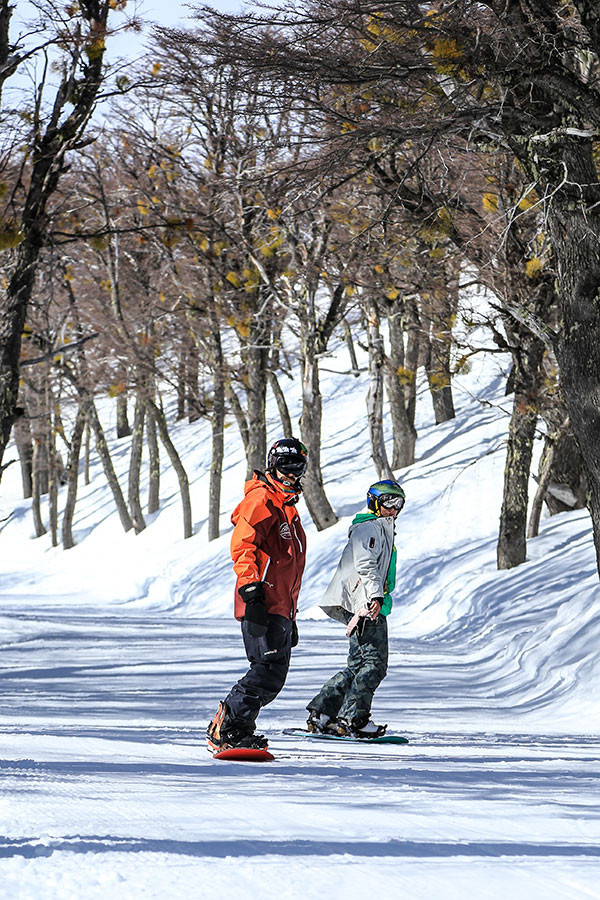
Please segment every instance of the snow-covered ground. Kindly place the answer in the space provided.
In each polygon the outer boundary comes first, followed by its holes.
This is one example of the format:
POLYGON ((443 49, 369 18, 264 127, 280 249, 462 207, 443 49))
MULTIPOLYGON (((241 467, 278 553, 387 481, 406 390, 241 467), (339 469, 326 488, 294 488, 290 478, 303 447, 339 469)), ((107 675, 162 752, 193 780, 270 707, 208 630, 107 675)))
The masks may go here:
MULTIPOLYGON (((308 533, 308 562, 301 598, 300 641, 283 694, 260 715, 277 761, 262 765, 216 762, 206 753, 202 734, 219 700, 245 668, 238 627, 230 616, 233 580, 228 552, 230 511, 241 495, 245 466, 234 424, 228 430, 221 538, 209 544, 205 538, 210 443, 207 423, 179 424, 172 431, 191 478, 196 534, 184 542, 175 478, 165 465, 161 494, 163 506, 140 535, 122 533, 96 460, 90 486, 81 488, 73 550, 51 549, 49 537, 34 540, 29 504, 21 499, 18 466, 7 469, 0 490, 0 526, 0 696, 0 899, 154 898, 359 897, 378 889, 425 900, 462 898, 600 898, 600 699, 600 596, 589 517, 584 511, 544 519, 523 566, 499 574, 494 563, 510 399, 503 397, 505 360, 476 358, 472 371, 455 382, 456 420, 435 428, 426 395, 420 400, 417 463, 399 474, 409 499, 398 521, 399 575, 392 618, 390 670, 375 697, 374 717, 410 738, 408 746, 360 746, 293 739, 280 732, 305 720, 305 704, 329 675, 343 664, 347 643, 340 626, 323 618, 317 605, 344 543, 350 518, 362 506, 366 487, 376 477, 370 460, 365 416, 366 374, 355 380, 324 370, 324 478, 340 522, 318 534, 301 506, 308 533)), ((113 443, 116 467, 126 485, 128 440, 113 443)), ((341 349, 323 367, 340 372, 348 366, 341 349)), ((299 384, 287 385, 293 416, 299 414, 299 384)), ((269 438, 280 436, 273 405, 269 438)))

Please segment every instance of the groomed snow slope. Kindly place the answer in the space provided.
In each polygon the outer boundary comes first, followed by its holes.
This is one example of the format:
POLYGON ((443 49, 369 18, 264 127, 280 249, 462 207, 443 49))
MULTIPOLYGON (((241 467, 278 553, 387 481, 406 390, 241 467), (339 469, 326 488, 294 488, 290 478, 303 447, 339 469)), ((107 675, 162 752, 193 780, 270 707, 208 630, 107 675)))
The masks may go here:
MULTIPOLYGON (((529 543, 527 563, 509 572, 496 571, 495 554, 510 399, 503 396, 507 360, 480 358, 455 384, 456 420, 435 428, 425 391, 419 406, 417 463, 399 474, 409 499, 398 521, 399 575, 392 617, 390 671, 376 695, 374 717, 411 737, 407 748, 332 747, 286 738, 280 729, 302 722, 306 702, 343 662, 347 643, 339 626, 324 619, 317 605, 345 541, 347 528, 375 474, 370 458, 365 416, 366 373, 355 379, 323 371, 325 487, 341 521, 318 534, 301 506, 308 533, 308 563, 301 597, 300 642, 284 692, 259 718, 278 760, 268 767, 213 762, 203 747, 203 730, 221 696, 245 669, 238 629, 231 617, 230 511, 241 495, 245 466, 234 424, 228 429, 221 538, 209 544, 205 538, 210 438, 207 423, 177 424, 172 433, 191 479, 196 534, 184 542, 174 473, 165 468, 161 489, 162 507, 139 536, 122 533, 97 462, 77 506, 74 550, 51 549, 49 537, 34 539, 29 504, 21 500, 18 466, 7 469, 1 487, 0 520, 15 510, 0 532, 0 643, 4 673, 0 683, 0 895, 2 900, 165 897, 253 898, 266 892, 280 898, 363 897, 374 889, 417 898, 528 898, 600 898, 599 737, 600 596, 589 517, 584 511, 543 519, 540 536, 529 543)), ((117 469, 125 485, 129 441, 112 443, 117 469)), ((340 372, 348 365, 341 348, 323 366, 340 372)), ((294 419, 299 414, 299 384, 287 385, 294 419)), ((273 405, 268 438, 280 436, 273 405)))

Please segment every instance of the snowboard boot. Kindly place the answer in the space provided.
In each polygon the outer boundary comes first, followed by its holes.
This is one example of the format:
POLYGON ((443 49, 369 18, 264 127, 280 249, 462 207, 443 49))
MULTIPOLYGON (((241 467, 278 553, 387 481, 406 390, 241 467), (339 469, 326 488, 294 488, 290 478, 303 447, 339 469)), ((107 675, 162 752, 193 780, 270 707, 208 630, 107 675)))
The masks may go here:
POLYGON ((307 730, 312 733, 331 734, 337 734, 336 724, 336 720, 324 714, 319 714, 309 708, 309 716, 307 720, 307 730))
POLYGON ((254 749, 266 749, 268 743, 266 737, 254 733, 254 724, 250 722, 237 721, 232 718, 225 702, 221 701, 217 711, 207 730, 207 739, 209 748, 212 752, 216 752, 227 749, 239 748, 254 749))
POLYGON ((387 730, 387 725, 377 725, 370 719, 353 719, 351 722, 343 718, 336 721, 338 735, 357 738, 370 739, 383 736, 387 730))

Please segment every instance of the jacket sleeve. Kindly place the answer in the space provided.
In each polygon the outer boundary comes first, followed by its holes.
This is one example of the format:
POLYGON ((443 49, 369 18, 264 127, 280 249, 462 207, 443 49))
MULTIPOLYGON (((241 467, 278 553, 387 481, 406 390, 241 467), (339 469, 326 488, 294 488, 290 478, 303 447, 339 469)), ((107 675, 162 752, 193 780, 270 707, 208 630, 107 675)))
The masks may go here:
POLYGON ((371 522, 366 522, 354 529, 351 536, 351 544, 355 569, 362 582, 367 602, 376 597, 384 597, 384 580, 377 561, 382 551, 382 537, 377 528, 373 528, 371 522))
POLYGON ((231 553, 234 571, 238 578, 238 587, 254 582, 264 580, 270 564, 270 555, 264 550, 270 512, 262 498, 250 496, 244 499, 240 505, 231 540, 231 553))

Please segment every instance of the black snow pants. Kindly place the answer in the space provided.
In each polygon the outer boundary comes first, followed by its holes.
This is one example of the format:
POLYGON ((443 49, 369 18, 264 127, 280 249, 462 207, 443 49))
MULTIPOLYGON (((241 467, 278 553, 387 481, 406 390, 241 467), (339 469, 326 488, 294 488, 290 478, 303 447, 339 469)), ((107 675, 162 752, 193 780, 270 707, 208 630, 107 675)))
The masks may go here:
POLYGON ((245 726, 249 732, 254 730, 256 718, 261 708, 274 700, 283 688, 290 665, 293 621, 283 616, 269 614, 267 635, 259 638, 251 636, 248 632, 248 624, 242 619, 241 627, 245 650, 250 664, 249 670, 232 688, 225 701, 235 722, 245 726))

